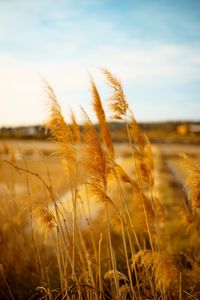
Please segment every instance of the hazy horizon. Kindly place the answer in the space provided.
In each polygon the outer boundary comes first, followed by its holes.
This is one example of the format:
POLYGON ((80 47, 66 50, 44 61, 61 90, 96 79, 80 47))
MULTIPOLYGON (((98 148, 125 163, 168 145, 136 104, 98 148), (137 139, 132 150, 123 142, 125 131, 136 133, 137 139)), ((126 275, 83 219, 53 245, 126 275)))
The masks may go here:
MULTIPOLYGON (((138 121, 139 124, 156 124, 163 123, 161 124, 174 123, 189 123, 193 124, 198 123, 199 125, 200 121, 200 120, 191 120, 187 119, 183 120, 178 120, 173 119, 175 120, 156 120, 150 121, 152 120, 146 121, 138 121)), ((33 124, 29 124, 15 125, 2 125, 1 124, 0 129, 6 128, 4 129, 11 128, 16 128, 25 127, 25 128, 32 127, 44 127, 45 125, 41 123, 42 124, 38 124, 34 123, 33 124)), ((122 122, 118 120, 111 120, 111 118, 108 122, 108 124, 113 123, 124 123, 122 120, 122 122)), ((99 126, 98 122, 94 120, 94 123, 93 123, 95 126, 99 126)), ((80 126, 84 126, 84 121, 79 123, 80 126)), ((69 125, 71 124, 69 120, 69 125)))
POLYGON ((95 119, 90 107, 91 101, 88 71, 92 74, 99 90, 106 107, 110 92, 99 69, 105 67, 118 76, 122 81, 127 99, 134 112, 137 119, 141 122, 188 120, 200 121, 200 2, 180 0, 175 2, 170 0, 134 1, 106 1, 88 0, 84 1, 58 0, 55 5, 53 0, 35 1, 16 0, 0 1, 0 15, 1 19, 0 38, 0 102, 1 106, 0 121, 0 127, 21 126, 42 124, 47 116, 48 104, 44 94, 41 77, 45 78, 54 88, 64 115, 68 119, 70 106, 81 121, 79 106, 83 106, 93 120, 95 119))

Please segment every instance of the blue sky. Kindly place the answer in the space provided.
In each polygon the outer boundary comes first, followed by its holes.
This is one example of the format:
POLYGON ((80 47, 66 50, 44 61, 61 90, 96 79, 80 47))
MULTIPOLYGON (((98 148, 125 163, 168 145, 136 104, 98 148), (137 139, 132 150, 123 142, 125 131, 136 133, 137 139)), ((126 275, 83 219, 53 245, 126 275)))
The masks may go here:
POLYGON ((91 0, 74 1, 70 0, 37 0, 33 1, 19 0, 0 0, 0 103, 1 107, 0 118, 0 125, 23 125, 40 123, 44 121, 46 117, 47 105, 41 82, 41 76, 45 77, 54 88, 60 102, 64 114, 67 119, 70 106, 78 116, 82 105, 89 113, 93 117, 90 107, 91 100, 89 88, 88 72, 92 73, 106 106, 109 92, 99 68, 105 67, 122 79, 127 99, 133 109, 138 120, 143 121, 185 119, 200 119, 200 0, 192 1, 178 0, 174 1, 150 0, 131 1, 91 0))

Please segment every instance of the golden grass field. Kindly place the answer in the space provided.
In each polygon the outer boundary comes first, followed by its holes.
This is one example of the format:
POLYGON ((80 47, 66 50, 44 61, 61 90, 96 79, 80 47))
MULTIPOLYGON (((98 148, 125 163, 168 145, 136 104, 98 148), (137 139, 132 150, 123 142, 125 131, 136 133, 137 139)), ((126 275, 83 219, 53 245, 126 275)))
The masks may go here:
POLYGON ((116 119, 123 119, 127 133, 127 143, 113 144, 108 128, 99 94, 91 78, 92 103, 102 132, 98 135, 87 114, 83 111, 85 123, 82 133, 72 114, 72 128, 66 124, 52 88, 47 84, 46 88, 49 99, 50 112, 46 127, 51 130, 52 141, 17 140, 0 140, 0 279, 0 299, 133 299, 137 300, 152 299, 200 299, 200 218, 199 214, 200 204, 200 145, 158 144, 151 145, 139 126, 126 101, 120 81, 107 71, 103 71, 113 92, 110 102, 111 111, 116 119))

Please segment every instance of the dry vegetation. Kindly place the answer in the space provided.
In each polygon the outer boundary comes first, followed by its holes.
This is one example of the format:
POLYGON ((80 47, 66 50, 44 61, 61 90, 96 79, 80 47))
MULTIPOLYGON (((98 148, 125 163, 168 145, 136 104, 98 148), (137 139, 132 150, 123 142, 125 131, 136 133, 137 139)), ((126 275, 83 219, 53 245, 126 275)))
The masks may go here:
MULTIPOLYGON (((200 299, 200 255, 199 251, 200 239, 200 169, 195 160, 183 153, 179 155, 181 167, 174 168, 179 163, 174 154, 159 147, 152 147, 136 121, 133 113, 129 107, 120 81, 105 69, 103 72, 112 91, 109 101, 112 118, 124 120, 128 143, 117 147, 113 145, 99 93, 91 77, 92 104, 98 120, 101 131, 99 135, 86 112, 83 109, 84 131, 80 132, 75 116, 71 113, 71 127, 66 123, 63 116, 54 91, 46 82, 45 86, 49 101, 49 117, 46 127, 50 131, 55 145, 22 143, 5 142, 1 144, 0 191, 1 203, 0 212, 0 299, 7 299, 122 299, 163 299, 200 299), (49 155, 53 150, 55 155, 49 155), (181 178, 186 178, 185 184, 181 178)), ((194 148, 191 155, 199 160, 198 148, 194 148)))

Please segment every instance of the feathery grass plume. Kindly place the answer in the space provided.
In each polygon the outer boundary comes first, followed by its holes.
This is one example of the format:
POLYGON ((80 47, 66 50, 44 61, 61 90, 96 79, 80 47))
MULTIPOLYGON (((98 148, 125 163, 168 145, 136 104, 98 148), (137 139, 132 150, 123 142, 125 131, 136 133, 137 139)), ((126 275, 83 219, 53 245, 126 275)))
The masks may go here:
POLYGON ((104 203, 102 202, 108 201, 106 202, 114 205, 113 201, 111 199, 99 185, 99 183, 96 184, 96 183, 90 180, 89 180, 88 184, 87 182, 88 188, 90 190, 88 190, 91 196, 95 196, 98 201, 104 203))
POLYGON ((129 109, 130 115, 130 122, 129 122, 131 138, 135 143, 134 148, 134 153, 137 167, 139 172, 138 172, 141 179, 141 180, 145 182, 151 187, 153 186, 153 178, 152 174, 153 166, 153 159, 151 146, 147 137, 142 131, 133 114, 129 109))
POLYGON ((110 107, 114 114, 113 118, 116 119, 122 119, 124 115, 125 116, 128 109, 128 104, 126 101, 126 100, 122 86, 122 85, 119 79, 111 74, 108 70, 104 69, 102 71, 103 73, 106 77, 109 85, 114 91, 113 95, 110 98, 110 107))
POLYGON ((197 214, 191 214, 193 213, 185 210, 181 210, 183 211, 180 211, 180 223, 184 225, 186 228, 186 233, 188 234, 189 232, 194 233, 196 232, 198 235, 200 231, 200 219, 199 219, 197 214))
POLYGON ((106 119, 105 114, 100 97, 99 93, 95 84, 91 76, 90 78, 91 88, 92 96, 92 100, 93 108, 95 112, 98 119, 102 135, 103 140, 107 148, 108 152, 113 159, 114 156, 114 149, 111 136, 106 119))
POLYGON ((136 205, 137 209, 139 209, 139 211, 143 213, 143 206, 145 207, 147 215, 152 222, 155 218, 155 212, 154 208, 150 202, 146 197, 145 195, 139 187, 135 180, 130 177, 123 169, 119 164, 115 163, 114 164, 114 168, 117 175, 120 180, 126 183, 128 183, 132 185, 133 192, 134 198, 136 205))
POLYGON ((147 138, 145 134, 142 131, 139 124, 137 122, 134 116, 132 111, 129 110, 130 116, 130 123, 129 121, 130 131, 131 137, 135 143, 139 148, 141 150, 143 150, 147 144, 147 138))
POLYGON ((111 109, 114 113, 114 118, 119 119, 123 119, 121 118, 127 114, 125 113, 129 112, 130 124, 130 131, 133 138, 137 146, 139 147, 137 163, 137 166, 140 172, 138 173, 141 175, 141 179, 145 182, 151 187, 153 186, 153 179, 152 175, 153 163, 151 148, 147 138, 141 130, 140 127, 136 121, 134 115, 130 110, 128 111, 128 105, 126 101, 124 93, 121 82, 115 77, 107 70, 103 68, 103 72, 107 79, 110 86, 114 89, 114 93, 110 98, 110 105, 111 109))
POLYGON ((79 143, 80 143, 81 139, 80 128, 76 120, 76 118, 72 110, 71 111, 71 129, 74 142, 79 143))
POLYGON ((182 163, 187 173, 186 181, 186 185, 189 189, 189 194, 188 192, 189 199, 192 209, 198 212, 199 212, 200 206, 200 168, 198 164, 187 155, 183 153, 181 153, 179 154, 182 159, 182 163))
POLYGON ((122 229, 120 217, 115 214, 111 216, 110 219, 110 223, 112 230, 112 232, 114 232, 118 234, 121 234, 122 229))
POLYGON ((61 142, 68 142, 69 133, 68 132, 68 127, 61 113, 61 109, 54 91, 52 87, 47 83, 49 82, 44 81, 45 87, 47 94, 49 102, 50 100, 49 119, 46 124, 46 127, 51 130, 52 135, 56 141, 61 142))
POLYGON ((49 118, 45 125, 46 128, 50 130, 53 140, 56 141, 59 146, 59 149, 58 153, 62 156, 63 160, 67 165, 68 169, 72 170, 74 166, 76 159, 76 155, 74 146, 74 142, 72 136, 71 131, 69 127, 66 123, 63 116, 62 117, 61 109, 58 103, 57 98, 54 91, 50 85, 45 81, 44 82, 45 87, 47 94, 49 102, 50 100, 49 118))
POLYGON ((129 183, 135 185, 136 185, 135 181, 130 177, 118 163, 114 162, 114 168, 116 173, 120 179, 124 182, 129 183))
POLYGON ((143 132, 140 127, 135 118, 133 113, 129 108, 129 123, 131 142, 134 141, 134 144, 135 143, 133 147, 134 151, 134 155, 137 169, 138 169, 138 174, 141 180, 147 184, 148 184, 151 189, 153 186, 153 178, 152 174, 153 168, 153 159, 151 146, 147 136, 143 132))
POLYGON ((165 208, 160 198, 156 196, 154 196, 154 202, 155 214, 158 219, 161 225, 162 224, 163 224, 166 219, 166 213, 165 208))
POLYGON ((132 186, 133 191, 136 198, 140 198, 139 196, 142 192, 141 190, 141 193, 138 185, 135 180, 128 175, 124 170, 121 165, 120 165, 115 162, 114 163, 114 170, 119 179, 124 182, 127 183, 131 184, 132 186))
POLYGON ((96 188, 97 186, 99 190, 104 191, 106 190, 107 186, 107 179, 108 171, 105 153, 104 153, 102 148, 96 131, 93 124, 84 110, 82 110, 83 112, 84 117, 85 121, 83 139, 84 137, 86 158, 85 162, 87 170, 88 168, 89 174, 89 186, 93 186, 96 188))
POLYGON ((118 271, 111 270, 107 271, 104 275, 104 279, 114 279, 114 271, 118 280, 124 280, 125 282, 129 282, 128 278, 127 277, 127 276, 120 272, 118 271))
POLYGON ((155 211, 153 206, 152 205, 152 204, 147 198, 144 193, 137 188, 137 189, 134 190, 134 198, 136 205, 136 207, 143 216, 144 214, 144 208, 147 216, 149 220, 152 222, 155 220, 155 211))
POLYGON ((149 187, 153 187, 153 183, 154 183, 152 174, 153 168, 153 160, 152 156, 151 147, 150 145, 146 145, 143 149, 140 150, 134 149, 134 153, 135 157, 136 165, 139 172, 138 173, 139 176, 142 181, 149 185, 149 187))
POLYGON ((102 202, 106 202, 111 204, 115 207, 113 202, 110 198, 106 193, 107 187, 107 182, 109 171, 109 167, 107 161, 106 156, 101 146, 100 141, 95 128, 88 116, 82 109, 84 115, 85 121, 85 126, 83 136, 85 144, 85 166, 88 171, 88 182, 87 180, 88 191, 90 192, 91 196, 95 196, 98 201, 102 202))
POLYGON ((170 253, 160 252, 153 252, 149 250, 141 250, 132 257, 131 262, 131 266, 133 270, 138 264, 138 266, 142 266, 151 270, 155 279, 155 283, 157 291, 160 291, 166 293, 169 291, 172 291, 178 287, 179 276, 180 272, 176 264, 173 259, 169 254, 170 253))
POLYGON ((143 192, 139 187, 136 181, 128 175, 120 165, 116 163, 114 163, 114 170, 119 179, 124 182, 127 183, 131 184, 132 187, 134 200, 136 207, 139 211, 139 212, 144 213, 143 208, 145 208, 146 212, 146 213, 151 221, 153 221, 155 218, 155 211, 154 207, 150 201, 147 198, 143 192))
POLYGON ((186 228, 186 233, 188 233, 192 228, 194 224, 193 215, 191 213, 184 210, 183 209, 180 213, 180 223, 184 225, 186 228))
POLYGON ((57 227, 56 219, 53 213, 46 208, 42 207, 38 207, 33 211, 33 215, 37 220, 37 224, 36 229, 44 231, 45 235, 46 238, 50 232, 53 228, 57 227))

